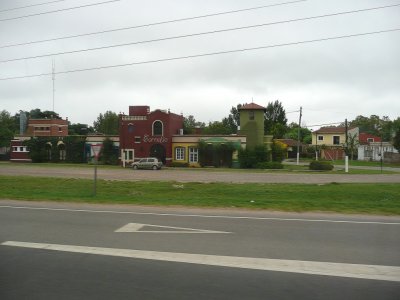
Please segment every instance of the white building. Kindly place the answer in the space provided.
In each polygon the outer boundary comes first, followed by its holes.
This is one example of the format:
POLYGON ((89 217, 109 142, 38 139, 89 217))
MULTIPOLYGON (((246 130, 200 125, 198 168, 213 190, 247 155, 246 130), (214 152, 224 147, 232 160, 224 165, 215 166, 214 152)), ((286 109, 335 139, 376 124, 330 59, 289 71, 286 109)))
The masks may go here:
POLYGON ((380 161, 382 153, 383 153, 383 155, 382 159, 384 159, 385 155, 385 153, 398 153, 398 152, 391 143, 387 142, 370 142, 369 144, 365 145, 360 145, 358 148, 358 160, 375 161, 380 161))

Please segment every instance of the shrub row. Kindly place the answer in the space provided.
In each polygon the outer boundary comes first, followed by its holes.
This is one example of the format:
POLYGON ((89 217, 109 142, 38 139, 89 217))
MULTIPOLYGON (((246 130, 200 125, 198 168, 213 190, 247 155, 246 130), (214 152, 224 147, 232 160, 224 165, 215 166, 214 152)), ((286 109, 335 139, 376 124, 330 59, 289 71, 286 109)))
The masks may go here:
POLYGON ((334 167, 330 162, 324 161, 312 161, 309 166, 309 169, 312 170, 329 170, 329 171, 333 169, 334 167))

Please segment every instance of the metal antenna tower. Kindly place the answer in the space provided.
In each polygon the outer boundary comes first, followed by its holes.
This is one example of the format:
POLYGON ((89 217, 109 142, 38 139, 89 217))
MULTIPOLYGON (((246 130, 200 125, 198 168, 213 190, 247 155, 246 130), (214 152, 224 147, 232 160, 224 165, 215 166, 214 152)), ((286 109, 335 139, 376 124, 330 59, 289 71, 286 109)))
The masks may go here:
POLYGON ((53 88, 53 92, 52 105, 53 103, 52 108, 53 113, 55 110, 55 61, 53 57, 52 59, 52 74, 53 88))

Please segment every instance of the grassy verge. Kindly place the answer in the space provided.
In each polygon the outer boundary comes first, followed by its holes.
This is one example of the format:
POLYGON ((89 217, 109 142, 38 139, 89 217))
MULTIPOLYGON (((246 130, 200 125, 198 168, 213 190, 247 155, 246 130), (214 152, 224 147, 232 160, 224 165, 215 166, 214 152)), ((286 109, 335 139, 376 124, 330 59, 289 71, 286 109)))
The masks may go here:
POLYGON ((287 211, 327 211, 347 213, 358 213, 400 215, 400 186, 396 184, 339 184, 313 185, 291 184, 254 184, 196 183, 152 182, 128 182, 99 180, 96 198, 92 194, 93 181, 92 180, 25 177, 0 176, 0 199, 44 200, 93 203, 117 203, 147 205, 178 206, 207 207, 229 207, 263 209, 287 211))

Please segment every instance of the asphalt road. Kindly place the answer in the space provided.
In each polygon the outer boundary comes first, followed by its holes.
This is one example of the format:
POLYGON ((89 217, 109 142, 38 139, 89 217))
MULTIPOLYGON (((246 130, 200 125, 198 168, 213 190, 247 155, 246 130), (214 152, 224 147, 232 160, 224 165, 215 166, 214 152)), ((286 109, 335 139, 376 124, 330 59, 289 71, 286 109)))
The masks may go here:
MULTIPOLYGON (((360 175, 352 174, 318 174, 314 173, 310 174, 300 173, 268 173, 249 171, 228 171, 192 169, 180 170, 175 169, 151 170, 137 170, 118 168, 98 168, 98 175, 100 179, 113 180, 140 181, 138 180, 159 181, 194 182, 262 183, 290 183, 321 184, 334 182, 343 183, 400 183, 400 174, 364 174, 360 175)), ((68 178, 85 178, 89 179, 93 178, 94 174, 93 168, 83 167, 65 167, 34 165, 0 164, 0 175, 24 176, 38 176, 68 178)))
POLYGON ((129 206, 40 203, 0 200, 0 299, 342 299, 400 299, 400 217, 363 216, 348 216, 332 214, 306 214, 257 212, 230 210, 145 208, 129 206))

